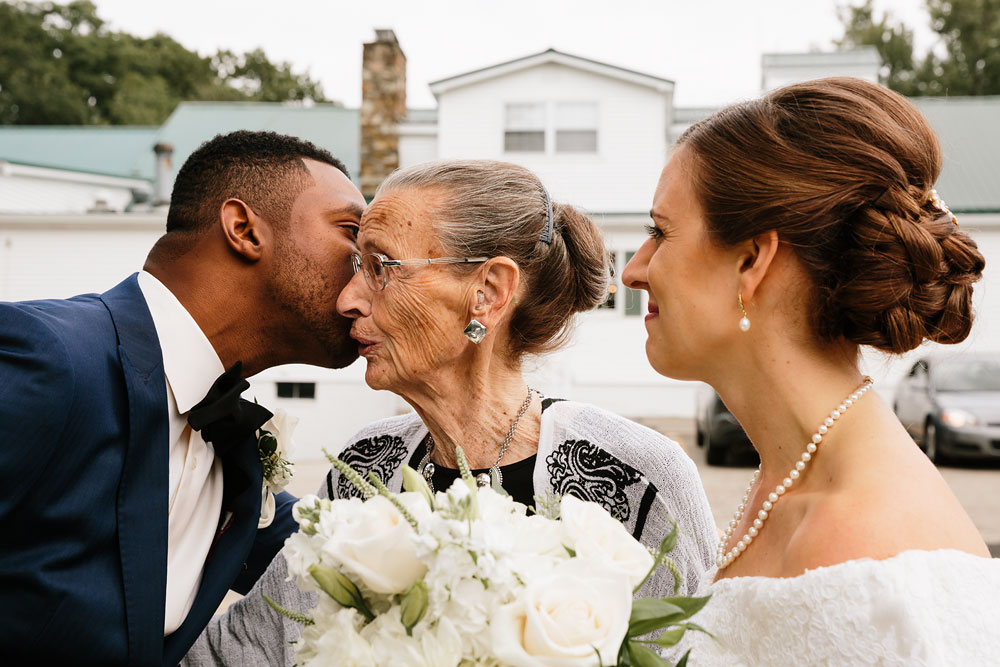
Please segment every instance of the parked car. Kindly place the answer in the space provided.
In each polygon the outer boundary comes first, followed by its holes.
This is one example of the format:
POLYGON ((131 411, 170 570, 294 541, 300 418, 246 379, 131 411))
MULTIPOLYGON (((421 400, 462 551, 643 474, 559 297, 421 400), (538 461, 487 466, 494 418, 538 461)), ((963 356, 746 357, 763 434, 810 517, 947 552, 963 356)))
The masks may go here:
POLYGON ((893 405, 895 413, 911 435, 932 461, 945 457, 966 458, 1000 458, 1000 356, 956 356, 923 358, 916 362, 898 386, 893 405))
POLYGON ((730 454, 750 458, 756 458, 756 452, 740 424, 727 408, 716 392, 707 386, 697 395, 696 412, 696 442, 699 447, 705 447, 707 463, 711 465, 723 465, 730 454))

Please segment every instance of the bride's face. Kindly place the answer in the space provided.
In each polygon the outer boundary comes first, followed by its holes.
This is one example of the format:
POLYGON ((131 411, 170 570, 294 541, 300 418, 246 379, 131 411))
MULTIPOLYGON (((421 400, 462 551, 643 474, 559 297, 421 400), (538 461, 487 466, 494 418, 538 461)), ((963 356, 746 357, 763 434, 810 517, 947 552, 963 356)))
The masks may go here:
MULTIPOLYGON (((371 388, 390 390, 405 396, 408 390, 422 385, 436 372, 456 364, 469 349, 468 341, 462 333, 468 321, 468 293, 471 288, 461 273, 448 265, 390 266, 384 269, 387 280, 384 288, 376 290, 367 284, 362 271, 356 273, 342 292, 337 305, 341 314, 352 319, 351 336, 358 341, 359 354, 367 359, 366 382, 371 388)), ((432 230, 436 200, 432 192, 410 189, 384 194, 371 203, 362 217, 358 238, 360 254, 377 253, 389 259, 426 259, 445 255, 432 230)))
POLYGON ((683 148, 675 153, 662 172, 654 197, 648 238, 626 267, 622 277, 624 284, 634 289, 645 289, 649 294, 649 312, 644 320, 647 332, 646 353, 653 368, 662 375, 685 380, 701 380, 707 377, 710 366, 721 361, 722 353, 738 331, 738 256, 710 241, 702 210, 692 185, 688 162, 683 148))

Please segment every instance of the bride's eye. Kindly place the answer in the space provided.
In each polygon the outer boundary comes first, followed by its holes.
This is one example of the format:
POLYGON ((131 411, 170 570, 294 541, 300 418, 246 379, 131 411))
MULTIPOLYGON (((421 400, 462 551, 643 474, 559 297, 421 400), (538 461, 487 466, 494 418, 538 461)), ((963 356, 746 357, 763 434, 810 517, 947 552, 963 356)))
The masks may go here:
POLYGON ((661 241, 665 238, 665 234, 656 225, 647 224, 645 226, 645 230, 648 236, 657 242, 661 241))

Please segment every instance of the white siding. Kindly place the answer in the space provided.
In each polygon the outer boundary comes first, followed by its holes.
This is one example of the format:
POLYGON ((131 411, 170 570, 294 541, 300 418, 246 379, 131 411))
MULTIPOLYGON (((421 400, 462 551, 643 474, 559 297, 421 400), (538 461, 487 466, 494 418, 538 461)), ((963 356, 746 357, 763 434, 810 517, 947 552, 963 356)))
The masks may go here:
POLYGON ((436 124, 415 124, 411 126, 403 125, 399 127, 399 167, 404 168, 419 163, 438 159, 438 147, 437 128, 436 124))
POLYGON ((440 95, 438 114, 438 153, 441 158, 479 158, 507 160, 521 164, 537 172, 555 199, 577 205, 591 211, 612 212, 637 212, 650 203, 659 172, 665 163, 672 96, 646 87, 553 63, 549 63, 446 91, 440 95), (547 103, 551 117, 557 102, 596 102, 598 110, 598 149, 596 153, 555 153, 553 140, 547 136, 547 153, 504 153, 505 108, 508 103, 547 103))

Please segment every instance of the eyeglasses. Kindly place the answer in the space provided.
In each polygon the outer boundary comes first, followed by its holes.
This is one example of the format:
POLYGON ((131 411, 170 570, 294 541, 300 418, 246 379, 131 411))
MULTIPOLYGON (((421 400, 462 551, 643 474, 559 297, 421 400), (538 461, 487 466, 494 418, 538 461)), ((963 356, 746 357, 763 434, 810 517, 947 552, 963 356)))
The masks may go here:
POLYGON ((490 258, 484 257, 463 258, 449 257, 422 259, 408 259, 392 260, 381 254, 375 253, 369 253, 364 255, 352 254, 351 259, 354 272, 362 271, 366 284, 374 291, 382 291, 388 283, 388 275, 387 268, 399 266, 415 266, 437 264, 472 264, 486 262, 490 258))

